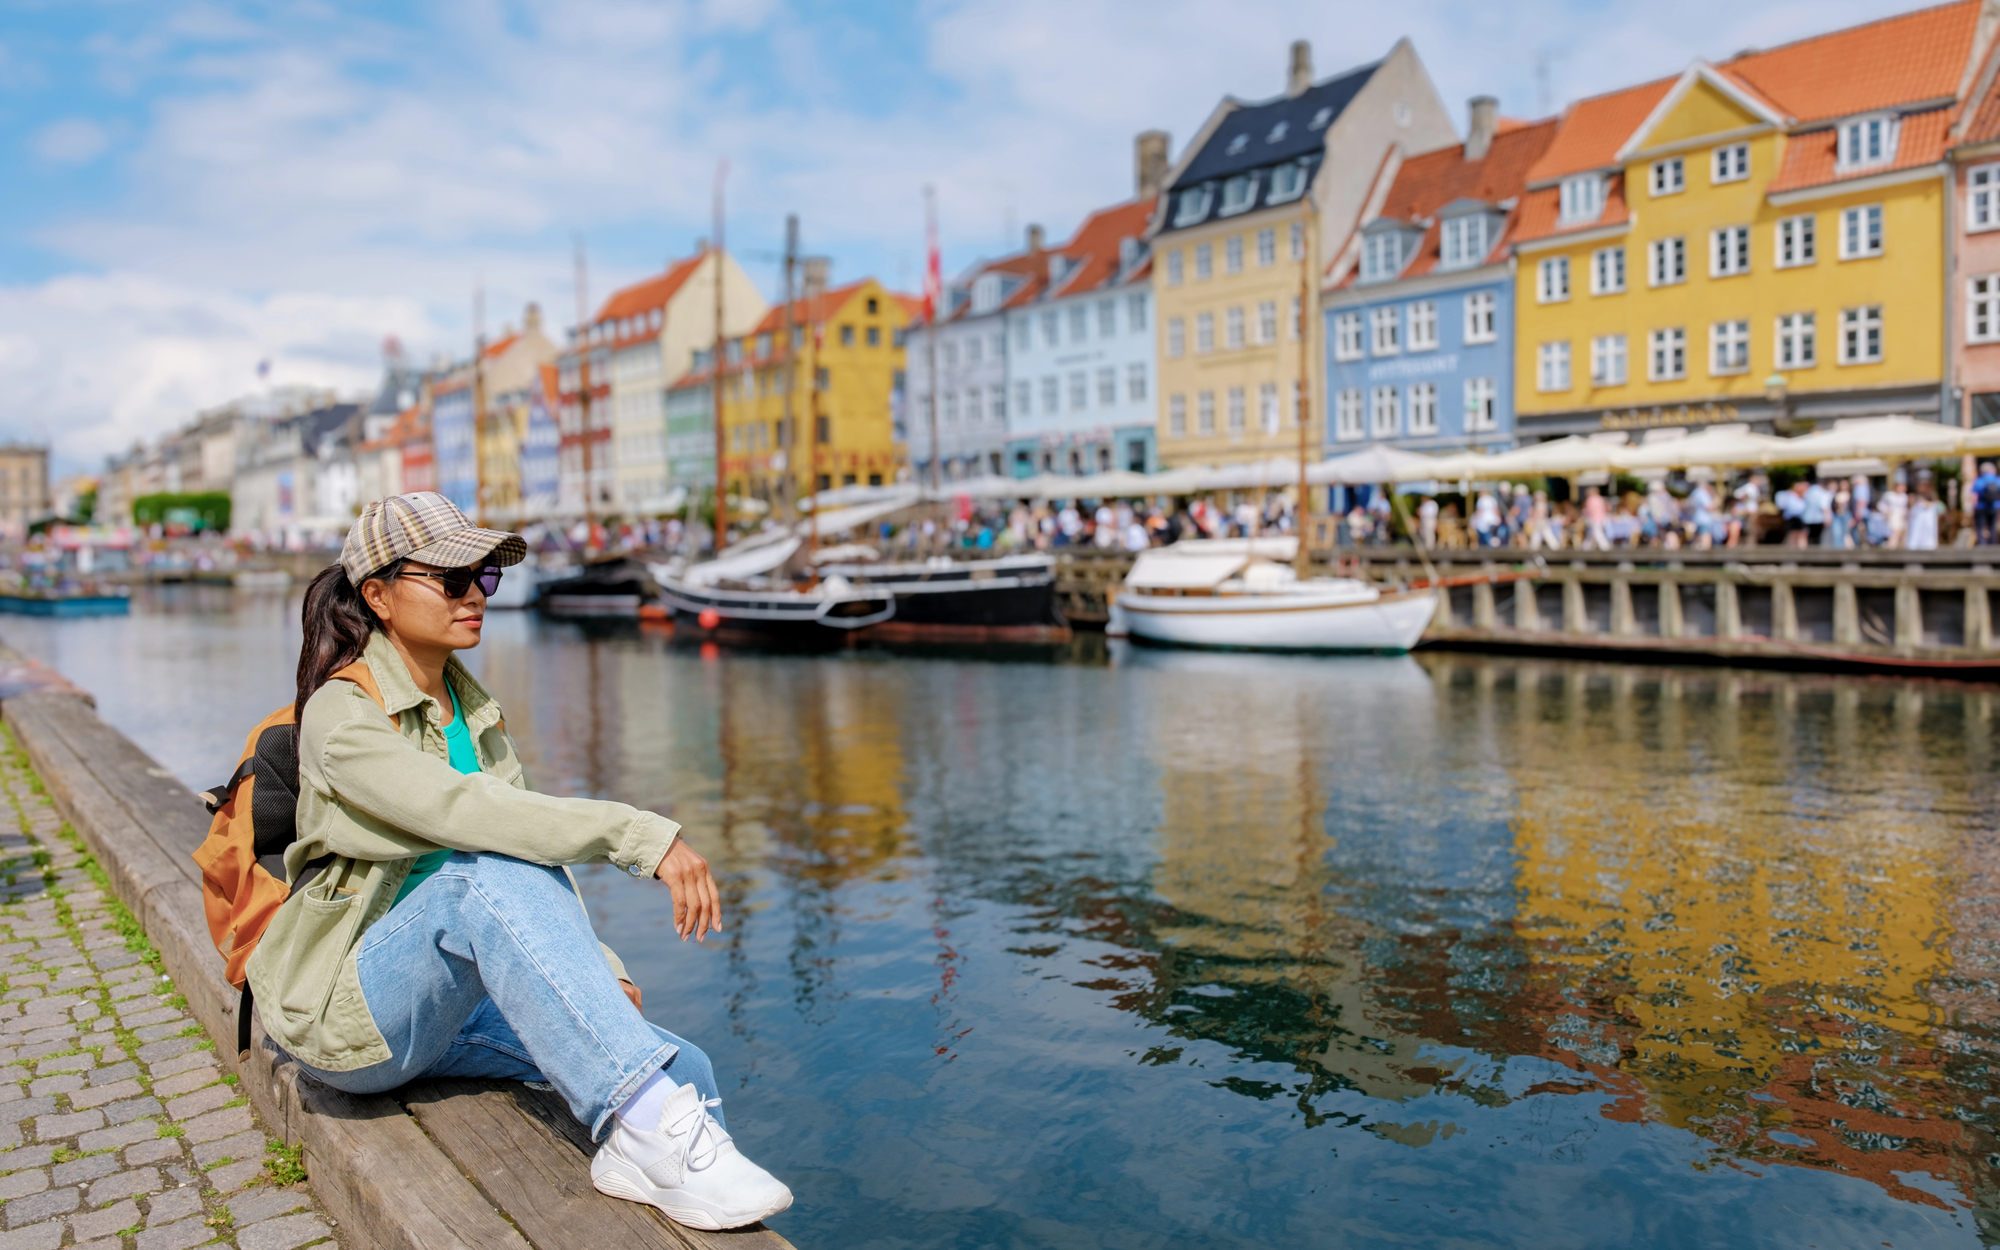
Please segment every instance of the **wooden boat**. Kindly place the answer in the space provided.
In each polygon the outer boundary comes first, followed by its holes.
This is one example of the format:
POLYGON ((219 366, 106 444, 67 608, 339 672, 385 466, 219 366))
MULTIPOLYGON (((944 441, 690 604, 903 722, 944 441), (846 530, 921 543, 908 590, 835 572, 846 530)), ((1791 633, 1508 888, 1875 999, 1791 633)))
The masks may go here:
POLYGON ((129 614, 129 596, 124 594, 35 595, 14 593, 0 594, 0 612, 62 618, 107 615, 129 614))
POLYGON ((800 551, 801 538, 788 534, 660 578, 662 603, 673 613, 677 628, 686 627, 697 637, 715 635, 807 645, 832 645, 864 639, 887 641, 1041 642, 1066 640, 1069 631, 1055 603, 1055 560, 1041 553, 962 561, 939 558, 924 561, 877 563, 845 560, 820 566, 814 579, 785 571, 800 551))
POLYGON ((1107 634, 1167 645, 1226 649, 1398 653, 1413 647, 1437 611, 1435 590, 1388 594, 1370 583, 1348 578, 1298 579, 1288 563, 1296 553, 1296 538, 1192 541, 1142 553, 1111 603, 1107 634))
POLYGON ((660 589, 647 565, 638 559, 626 556, 615 556, 590 562, 576 575, 542 584, 539 602, 544 610, 559 615, 625 616, 637 617, 643 604, 659 597, 660 589))

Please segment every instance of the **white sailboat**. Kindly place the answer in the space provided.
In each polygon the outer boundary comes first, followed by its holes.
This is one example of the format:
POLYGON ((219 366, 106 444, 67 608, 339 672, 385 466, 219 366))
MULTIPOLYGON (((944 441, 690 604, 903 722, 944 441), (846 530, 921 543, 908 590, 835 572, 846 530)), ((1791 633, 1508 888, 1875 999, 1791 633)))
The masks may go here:
POLYGON ((1190 647, 1346 652, 1405 652, 1415 645, 1436 612, 1437 591, 1385 592, 1370 583, 1350 578, 1299 579, 1289 565, 1298 552, 1296 537, 1187 541, 1141 553, 1110 606, 1107 634, 1157 643, 1190 647))

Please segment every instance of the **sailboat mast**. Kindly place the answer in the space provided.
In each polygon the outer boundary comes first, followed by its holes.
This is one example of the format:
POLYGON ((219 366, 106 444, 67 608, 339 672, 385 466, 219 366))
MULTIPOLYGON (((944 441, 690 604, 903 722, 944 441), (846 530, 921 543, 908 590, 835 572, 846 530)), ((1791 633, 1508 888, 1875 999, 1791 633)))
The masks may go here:
POLYGON ((474 302, 474 345, 472 395, 475 524, 483 528, 486 524, 486 504, 484 438, 485 413, 484 358, 486 343, 484 320, 484 295, 483 281, 475 285, 474 302))
POLYGON ((1297 541, 1294 564, 1297 575, 1303 579, 1309 567, 1307 524, 1310 498, 1308 476, 1308 432, 1311 420, 1310 399, 1312 394, 1311 373, 1313 334, 1314 213, 1312 196, 1305 198, 1301 227, 1301 288, 1297 329, 1299 345, 1299 369, 1296 414, 1299 468, 1294 530, 1297 541))
MULTIPOLYGON (((794 300, 799 238, 798 216, 790 213, 786 220, 784 267, 784 308, 781 347, 785 362, 782 427, 784 434, 782 449, 787 457, 787 477, 795 483, 797 479, 797 467, 789 461, 795 456, 798 442, 793 397, 797 382, 798 345, 796 341, 794 300)), ((787 500, 796 503, 797 491, 793 489, 785 491, 787 500)))
POLYGON ((938 370, 938 344, 940 313, 943 296, 938 248, 938 231, 934 188, 927 186, 925 190, 927 223, 927 253, 926 290, 929 322, 927 334, 929 392, 928 405, 928 432, 931 452, 930 467, 930 484, 934 498, 939 494, 942 455, 938 430, 939 377, 938 370))
POLYGON ((725 436, 722 406, 725 322, 723 255, 724 251, 724 187, 729 163, 725 157, 719 164, 714 185, 712 233, 710 263, 714 295, 714 330, 712 391, 715 443, 714 549, 719 554, 726 544, 727 514, 724 468, 725 436))
POLYGON ((587 331, 589 319, 586 260, 582 234, 578 232, 574 238, 574 281, 577 312, 577 359, 580 390, 580 420, 583 442, 582 452, 584 515, 586 522, 586 552, 594 552, 596 540, 595 497, 596 486, 593 461, 592 390, 589 363, 590 345, 587 331))

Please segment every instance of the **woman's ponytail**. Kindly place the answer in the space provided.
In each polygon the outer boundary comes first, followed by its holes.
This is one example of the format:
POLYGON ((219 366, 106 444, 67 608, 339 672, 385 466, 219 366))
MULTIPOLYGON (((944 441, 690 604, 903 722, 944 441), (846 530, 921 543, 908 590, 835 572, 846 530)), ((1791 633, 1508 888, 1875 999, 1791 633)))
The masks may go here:
MULTIPOLYGON (((296 676, 295 725, 302 720, 306 702, 337 671, 360 658, 373 633, 381 624, 341 566, 337 563, 324 569, 309 585, 302 606, 302 645, 296 676)), ((369 577, 393 577, 400 565, 399 561, 369 577)))

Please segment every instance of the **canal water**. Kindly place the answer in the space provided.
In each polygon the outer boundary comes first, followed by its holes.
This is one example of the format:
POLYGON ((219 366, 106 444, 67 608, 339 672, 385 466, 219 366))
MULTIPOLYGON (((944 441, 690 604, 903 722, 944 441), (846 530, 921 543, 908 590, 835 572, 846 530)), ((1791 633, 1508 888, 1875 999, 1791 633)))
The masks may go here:
MULTIPOLYGON (((598 928, 639 977, 649 1014, 713 1055, 739 1143, 794 1187, 798 1204, 773 1224, 801 1247, 1488 1246, 1975 1246, 2000 1237, 2000 1028, 2000 846, 1994 834, 1996 698, 1988 689, 1811 676, 1467 657, 1327 659, 1128 650, 1093 639, 1060 653, 775 655, 705 649, 630 629, 495 613, 473 664, 502 701, 539 789, 622 799, 678 819, 723 877, 731 927, 704 947, 674 941, 665 890, 603 868, 583 874, 598 928)), ((128 620, 0 621, 0 635, 95 692, 102 712, 192 785, 225 777, 250 723, 289 697, 297 598, 171 586, 143 593, 128 620)))

